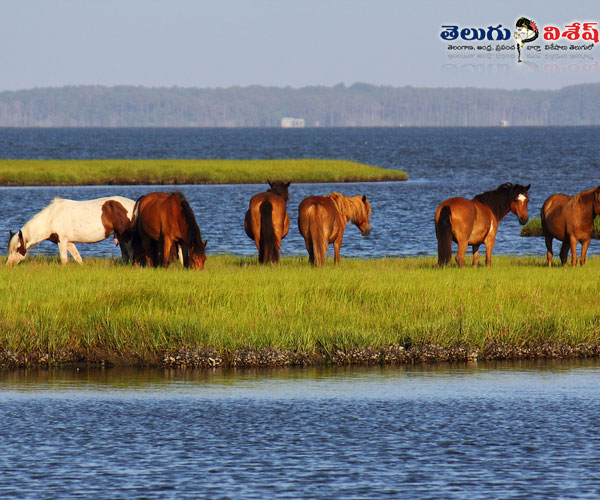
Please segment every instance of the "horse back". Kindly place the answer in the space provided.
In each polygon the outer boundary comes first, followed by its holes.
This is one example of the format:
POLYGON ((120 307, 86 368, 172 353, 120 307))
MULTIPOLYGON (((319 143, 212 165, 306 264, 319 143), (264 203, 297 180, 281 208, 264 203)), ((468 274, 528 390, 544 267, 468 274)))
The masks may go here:
POLYGON ((324 232, 330 238, 334 237, 343 225, 343 220, 338 212, 334 203, 329 196, 311 196, 306 198, 300 203, 298 213, 298 223, 301 234, 306 238, 311 228, 318 228, 324 232))

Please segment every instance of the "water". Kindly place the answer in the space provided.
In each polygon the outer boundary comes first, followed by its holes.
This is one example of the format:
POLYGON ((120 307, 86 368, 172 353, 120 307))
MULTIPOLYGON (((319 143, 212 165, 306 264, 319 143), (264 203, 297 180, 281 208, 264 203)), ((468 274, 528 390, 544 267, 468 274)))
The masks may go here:
POLYGON ((600 438, 597 432, 600 416, 600 365, 593 362, 565 363, 535 363, 367 369, 327 369, 195 372, 104 369, 0 372, 0 498, 409 498, 413 499, 454 498, 597 498, 600 493, 600 438))
MULTIPOLYGON (((575 193, 598 185, 600 170, 600 127, 514 128, 493 128, 405 129, 401 128, 283 129, 0 129, 0 156, 7 158, 290 158, 304 157, 348 159, 389 168, 401 168, 409 173, 408 183, 292 184, 288 207, 291 218, 290 233, 283 243, 281 255, 305 255, 304 243, 296 227, 297 207, 303 198, 312 194, 326 194, 335 190, 347 195, 366 194, 373 207, 371 236, 363 239, 356 228, 349 226, 345 233, 341 256, 364 257, 436 255, 436 243, 433 216, 438 203, 451 196, 471 197, 505 182, 531 184, 529 211, 530 217, 538 217, 542 202, 553 192, 575 193)), ((243 221, 249 198, 267 185, 243 186, 180 186, 195 211, 204 238, 208 238, 208 254, 256 255, 256 248, 243 231, 243 221)), ((68 187, 0 188, 0 235, 0 245, 5 248, 9 229, 16 230, 56 196, 75 199, 85 199, 116 194, 132 198, 157 189, 168 191, 174 187, 122 186, 97 186, 93 187, 68 187)), ((520 238, 517 218, 510 213, 500 224, 494 254, 546 255, 542 238, 520 238)), ((108 240, 100 244, 80 245, 82 255, 119 256, 118 250, 108 240)), ((51 242, 38 245, 38 252, 56 254, 56 248, 51 242)), ((593 241, 589 253, 598 253, 599 245, 593 241)))

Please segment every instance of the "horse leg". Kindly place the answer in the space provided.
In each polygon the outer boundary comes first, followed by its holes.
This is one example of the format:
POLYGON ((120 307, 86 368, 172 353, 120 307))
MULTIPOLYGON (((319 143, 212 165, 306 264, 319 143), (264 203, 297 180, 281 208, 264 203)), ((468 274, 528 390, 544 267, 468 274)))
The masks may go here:
POLYGON ((68 255, 67 252, 69 242, 65 240, 59 239, 58 244, 59 253, 61 262, 63 265, 67 263, 68 259, 68 255))
POLYGON ((552 251, 552 243, 553 237, 551 236, 546 236, 545 238, 545 242, 547 250, 547 267, 550 268, 552 267, 553 252, 552 251))
POLYGON ((459 268, 465 267, 464 266, 464 260, 468 245, 468 243, 466 239, 465 240, 459 241, 458 244, 458 248, 456 256, 456 261, 459 268))
POLYGON ((565 235, 562 242, 560 252, 560 258, 562 267, 566 266, 569 250, 570 246, 569 245, 569 239, 568 235, 565 235))
POLYGON ((68 242, 67 247, 68 252, 69 252, 77 263, 82 264, 82 259, 76 247, 73 242, 68 242))
POLYGON ((585 264, 586 260, 586 254, 591 240, 590 239, 582 241, 581 253, 580 258, 580 265, 582 266, 585 264))
POLYGON ((334 264, 339 264, 340 260, 340 251, 342 243, 343 238, 343 234, 341 231, 340 234, 334 241, 334 264))
POLYGON ((491 261, 492 253, 495 242, 495 233, 493 237, 489 237, 484 240, 484 243, 486 247, 486 267, 488 267, 491 265, 491 261))
POLYGON ((477 245, 472 245, 473 255, 473 266, 476 267, 479 265, 479 250, 480 244, 475 244, 477 245))
POLYGON ((577 262, 577 256, 576 249, 578 241, 575 237, 570 235, 569 238, 571 254, 571 263, 572 267, 576 266, 577 262))
POLYGON ((165 268, 168 267, 171 260, 171 252, 173 241, 169 238, 167 238, 163 236, 163 253, 162 264, 165 268))

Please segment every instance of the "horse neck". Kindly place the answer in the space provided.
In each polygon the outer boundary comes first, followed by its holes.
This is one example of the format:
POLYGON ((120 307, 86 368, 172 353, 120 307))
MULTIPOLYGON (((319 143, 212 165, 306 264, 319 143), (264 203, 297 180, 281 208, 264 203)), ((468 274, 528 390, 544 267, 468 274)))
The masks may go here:
POLYGON ((510 210, 511 199, 510 198, 510 193, 508 193, 504 196, 499 197, 497 193, 491 192, 493 193, 485 193, 478 195, 473 199, 488 207, 498 222, 503 219, 510 210))
POLYGON ((26 247, 27 248, 44 240, 48 239, 51 233, 48 226, 44 211, 42 211, 35 216, 24 225, 21 230, 26 247))
POLYGON ((332 193, 329 197, 331 198, 339 213, 344 219, 345 223, 349 221, 355 223, 356 217, 358 210, 351 198, 345 196, 337 193, 332 193))
POLYGON ((598 215, 594 207, 594 200, 596 187, 592 189, 581 193, 577 197, 576 203, 579 207, 581 211, 583 216, 593 222, 594 216, 598 215))

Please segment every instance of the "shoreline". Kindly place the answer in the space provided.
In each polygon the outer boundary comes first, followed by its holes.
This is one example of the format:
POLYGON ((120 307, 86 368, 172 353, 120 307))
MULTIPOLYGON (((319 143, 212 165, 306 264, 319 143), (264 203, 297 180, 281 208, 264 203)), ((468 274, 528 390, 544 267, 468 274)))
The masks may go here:
POLYGON ((494 361, 592 359, 600 359, 600 343, 587 343, 574 346, 563 343, 547 342, 532 342, 525 345, 489 344, 482 348, 467 345, 445 346, 430 344, 411 346, 393 345, 382 348, 367 347, 361 348, 303 351, 288 350, 273 348, 256 350, 250 349, 240 349, 220 351, 209 347, 190 348, 186 345, 175 351, 141 354, 108 352, 101 348, 93 349, 67 350, 51 353, 46 352, 20 353, 0 348, 0 369, 89 366, 129 367, 195 369, 228 368, 258 368, 340 366, 393 366, 465 362, 494 361))
POLYGON ((600 257, 591 257, 584 268, 547 267, 544 257, 496 257, 491 268, 438 268, 435 257, 364 259, 343 259, 337 267, 329 261, 323 268, 312 269, 304 257, 285 257, 278 266, 259 266, 255 258, 210 255, 205 271, 192 271, 176 266, 165 269, 127 267, 117 259, 88 259, 82 264, 59 265, 55 258, 33 257, 13 267, 0 266, 0 294, 8 300, 0 302, 0 367, 84 364, 130 366, 229 367, 408 364, 431 362, 518 359, 600 358, 600 308, 598 304, 600 257))

